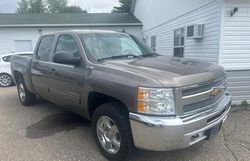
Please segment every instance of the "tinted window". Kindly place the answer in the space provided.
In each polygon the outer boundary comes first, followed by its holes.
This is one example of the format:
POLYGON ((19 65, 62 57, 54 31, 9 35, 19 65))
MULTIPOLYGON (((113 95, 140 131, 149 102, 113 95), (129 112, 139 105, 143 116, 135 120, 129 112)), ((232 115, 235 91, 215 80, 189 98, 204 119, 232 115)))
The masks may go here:
POLYGON ((47 61, 49 60, 50 53, 52 46, 54 38, 54 36, 50 35, 52 36, 47 36, 42 38, 39 45, 37 54, 37 58, 38 60, 47 61))
POLYGON ((75 57, 80 57, 80 53, 76 43, 73 38, 72 36, 68 35, 63 35, 59 37, 58 42, 56 47, 56 51, 54 52, 58 53, 56 52, 61 52, 61 51, 73 53, 75 57))

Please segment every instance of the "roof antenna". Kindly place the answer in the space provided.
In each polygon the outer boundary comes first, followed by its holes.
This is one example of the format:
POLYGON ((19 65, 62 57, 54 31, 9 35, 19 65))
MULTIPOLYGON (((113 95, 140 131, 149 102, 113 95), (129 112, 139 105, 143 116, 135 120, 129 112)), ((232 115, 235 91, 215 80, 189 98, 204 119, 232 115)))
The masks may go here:
POLYGON ((91 13, 90 14, 91 10, 90 12, 90 6, 88 6, 88 10, 89 20, 91 32, 92 32, 92 28, 93 28, 92 22, 91 13))
POLYGON ((90 6, 88 6, 88 8, 89 12, 88 10, 89 18, 90 26, 91 36, 91 40, 92 52, 94 52, 93 41, 93 28, 91 15, 90 10, 90 6))

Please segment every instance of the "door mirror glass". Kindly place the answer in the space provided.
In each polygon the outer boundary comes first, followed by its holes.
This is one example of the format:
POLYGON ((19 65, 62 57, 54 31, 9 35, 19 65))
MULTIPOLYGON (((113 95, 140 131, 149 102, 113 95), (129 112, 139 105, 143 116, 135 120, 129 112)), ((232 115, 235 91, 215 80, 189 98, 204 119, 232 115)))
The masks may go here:
POLYGON ((81 61, 81 58, 79 57, 75 57, 73 53, 66 51, 59 51, 61 52, 57 52, 54 57, 53 60, 56 63, 64 64, 73 65, 77 66, 80 65, 81 61))

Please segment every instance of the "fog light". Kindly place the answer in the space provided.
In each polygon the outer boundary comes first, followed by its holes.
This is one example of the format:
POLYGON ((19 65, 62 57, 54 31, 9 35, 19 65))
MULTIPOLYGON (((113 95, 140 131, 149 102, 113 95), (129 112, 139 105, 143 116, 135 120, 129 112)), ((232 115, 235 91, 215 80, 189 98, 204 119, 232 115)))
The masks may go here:
POLYGON ((195 140, 195 139, 199 138, 199 134, 197 134, 191 137, 191 141, 195 140))

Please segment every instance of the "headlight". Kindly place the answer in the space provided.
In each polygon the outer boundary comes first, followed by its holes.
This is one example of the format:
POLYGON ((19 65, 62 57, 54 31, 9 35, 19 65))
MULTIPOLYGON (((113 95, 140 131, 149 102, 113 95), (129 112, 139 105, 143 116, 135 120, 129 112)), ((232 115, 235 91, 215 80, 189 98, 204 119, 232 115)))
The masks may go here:
POLYGON ((173 90, 171 89, 150 88, 144 88, 140 87, 138 88, 137 103, 137 112, 141 113, 157 115, 174 115, 175 113, 175 106, 174 101, 173 90))

